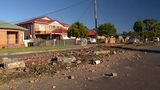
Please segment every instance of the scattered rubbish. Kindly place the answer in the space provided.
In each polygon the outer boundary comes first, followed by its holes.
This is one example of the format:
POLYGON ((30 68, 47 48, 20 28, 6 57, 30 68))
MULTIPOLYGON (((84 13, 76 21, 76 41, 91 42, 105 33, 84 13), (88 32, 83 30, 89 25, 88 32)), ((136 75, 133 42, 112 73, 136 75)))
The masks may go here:
POLYGON ((53 62, 57 61, 57 58, 50 58, 50 61, 53 62))
POLYGON ((116 51, 113 51, 113 54, 116 54, 116 51))
POLYGON ((80 64, 82 62, 79 60, 74 62, 77 64, 80 64))
POLYGON ((31 80, 27 82, 31 83, 34 83, 36 81, 33 80, 31 80))
POLYGON ((75 77, 74 76, 70 76, 67 78, 71 79, 75 79, 75 77))
POLYGON ((117 73, 112 73, 108 74, 102 74, 103 76, 114 77, 118 76, 117 73))
POLYGON ((113 77, 117 76, 117 73, 111 73, 111 76, 115 76, 113 77))
POLYGON ((101 63, 101 61, 99 60, 97 60, 92 62, 94 63, 92 64, 96 65, 101 63))
POLYGON ((96 70, 89 70, 89 72, 96 72, 96 70))
POLYGON ((52 88, 56 88, 56 86, 52 86, 52 88))

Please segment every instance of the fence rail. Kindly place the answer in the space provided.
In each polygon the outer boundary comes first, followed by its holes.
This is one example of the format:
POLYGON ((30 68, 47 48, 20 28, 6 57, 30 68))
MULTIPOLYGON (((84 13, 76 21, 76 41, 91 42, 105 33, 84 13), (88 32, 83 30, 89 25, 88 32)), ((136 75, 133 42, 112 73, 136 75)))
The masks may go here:
POLYGON ((64 46, 75 45, 76 43, 76 39, 71 39, 57 40, 46 40, 39 38, 35 38, 34 41, 33 45, 36 46, 64 46))

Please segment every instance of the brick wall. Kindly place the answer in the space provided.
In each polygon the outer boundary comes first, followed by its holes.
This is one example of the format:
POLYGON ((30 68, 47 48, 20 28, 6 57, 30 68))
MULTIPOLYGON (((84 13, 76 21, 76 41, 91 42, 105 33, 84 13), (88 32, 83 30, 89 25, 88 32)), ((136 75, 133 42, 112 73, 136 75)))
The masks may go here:
POLYGON ((6 30, 2 29, 0 29, 0 44, 3 45, 7 44, 7 34, 6 30))
POLYGON ((9 29, 0 29, 0 48, 4 48, 15 47, 24 47, 24 42, 22 40, 22 36, 21 32, 25 32, 24 31, 9 29))

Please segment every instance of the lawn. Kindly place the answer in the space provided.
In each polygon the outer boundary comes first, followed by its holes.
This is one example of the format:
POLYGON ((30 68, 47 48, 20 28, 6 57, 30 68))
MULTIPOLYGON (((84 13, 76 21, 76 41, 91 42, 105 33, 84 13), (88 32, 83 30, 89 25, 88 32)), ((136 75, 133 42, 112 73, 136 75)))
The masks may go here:
POLYGON ((21 52, 34 51, 39 51, 46 50, 50 50, 63 49, 76 48, 83 48, 83 46, 77 46, 79 45, 75 46, 77 45, 73 46, 55 46, 57 47, 51 46, 36 46, 30 47, 16 48, 2 48, 0 49, 0 53, 8 53, 21 52))

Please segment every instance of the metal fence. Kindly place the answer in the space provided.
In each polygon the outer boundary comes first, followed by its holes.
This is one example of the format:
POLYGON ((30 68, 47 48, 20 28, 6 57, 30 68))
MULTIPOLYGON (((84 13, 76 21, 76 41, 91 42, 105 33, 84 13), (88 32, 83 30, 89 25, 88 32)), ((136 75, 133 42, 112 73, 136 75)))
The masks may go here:
POLYGON ((70 39, 58 40, 52 39, 54 40, 46 40, 39 38, 35 38, 33 44, 33 46, 64 46, 75 45, 76 43, 76 39, 70 39))

